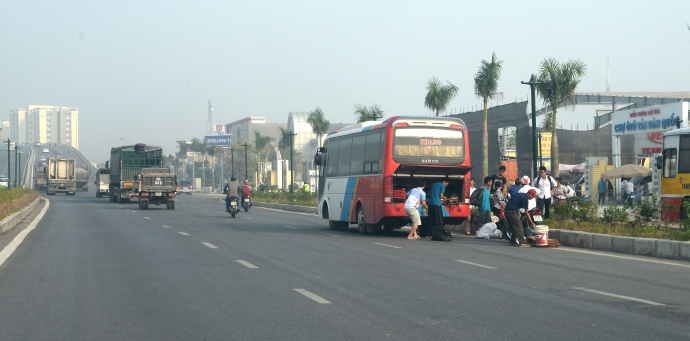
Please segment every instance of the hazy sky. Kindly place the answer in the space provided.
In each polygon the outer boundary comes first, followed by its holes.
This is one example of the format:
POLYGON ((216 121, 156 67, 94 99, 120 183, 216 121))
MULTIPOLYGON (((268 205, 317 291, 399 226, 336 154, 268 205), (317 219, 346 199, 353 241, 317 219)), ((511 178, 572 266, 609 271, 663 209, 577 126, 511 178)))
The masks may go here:
MULTIPOLYGON (((690 91, 690 32, 685 24, 690 21, 690 1, 328 1, 62 1, 0 0, 0 119, 8 119, 10 110, 34 104, 67 106, 79 108, 80 150, 93 161, 106 161, 111 146, 141 142, 163 146, 166 153, 174 152, 175 142, 205 135, 207 120, 206 102, 212 100, 214 108, 214 123, 226 123, 248 116, 265 116, 268 122, 286 122, 289 111, 310 111, 320 106, 332 122, 353 122, 353 105, 378 103, 387 115, 427 115, 431 112, 423 106, 426 83, 432 76, 459 86, 459 94, 448 107, 460 110, 480 103, 473 94, 473 77, 482 59, 490 59, 493 51, 505 62, 498 89, 504 93, 504 103, 527 98, 530 89, 519 81, 527 81, 544 58, 579 59, 587 63, 587 72, 578 90, 584 92, 605 91, 607 57, 611 62, 612 91, 690 91)), ((562 125, 593 123, 594 111, 560 116, 562 125)))

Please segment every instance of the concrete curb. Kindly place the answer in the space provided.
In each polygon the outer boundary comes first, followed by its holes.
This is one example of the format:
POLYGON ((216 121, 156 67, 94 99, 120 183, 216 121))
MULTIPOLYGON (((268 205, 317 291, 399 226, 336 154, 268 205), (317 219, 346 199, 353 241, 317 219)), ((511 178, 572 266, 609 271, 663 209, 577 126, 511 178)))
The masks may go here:
POLYGON ((0 233, 4 233, 12 229, 18 224, 24 220, 33 210, 38 204, 42 198, 40 196, 30 204, 19 211, 14 213, 0 221, 0 233))
POLYGON ((554 229, 549 231, 549 238, 558 240, 561 245, 565 246, 585 248, 597 250, 655 257, 690 261, 690 242, 686 242, 658 239, 616 236, 576 231, 554 229))
POLYGON ((315 207, 300 206, 294 205, 280 204, 260 202, 252 201, 252 204, 255 206, 276 209, 297 212, 307 213, 318 214, 318 209, 315 207))

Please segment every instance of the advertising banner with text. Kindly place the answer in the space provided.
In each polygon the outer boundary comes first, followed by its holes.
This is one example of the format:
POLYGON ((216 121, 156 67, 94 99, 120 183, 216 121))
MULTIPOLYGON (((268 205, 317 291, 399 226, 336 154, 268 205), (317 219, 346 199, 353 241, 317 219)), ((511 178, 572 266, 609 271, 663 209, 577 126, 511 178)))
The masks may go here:
POLYGON ((634 135, 634 153, 638 156, 648 156, 661 153, 664 132, 670 130, 677 128, 677 124, 680 120, 680 128, 688 127, 688 102, 676 102, 671 104, 657 105, 635 109, 616 111, 612 117, 612 136, 634 135))

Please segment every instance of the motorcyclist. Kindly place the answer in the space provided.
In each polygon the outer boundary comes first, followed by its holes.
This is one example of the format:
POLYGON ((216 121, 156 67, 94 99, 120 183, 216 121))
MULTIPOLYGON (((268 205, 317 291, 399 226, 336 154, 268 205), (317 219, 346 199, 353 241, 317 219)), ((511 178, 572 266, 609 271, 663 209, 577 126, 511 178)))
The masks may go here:
POLYGON ((245 196, 249 198, 250 198, 250 208, 252 205, 251 198, 250 194, 253 192, 253 188, 249 185, 248 180, 246 180, 245 178, 244 183, 241 188, 241 193, 244 199, 245 196))
POLYGON ((224 188, 224 192, 222 192, 226 194, 226 212, 229 212, 230 204, 230 199, 234 197, 234 198, 238 199, 239 198, 239 194, 241 191, 240 185, 235 176, 232 176, 230 182, 228 182, 224 188))

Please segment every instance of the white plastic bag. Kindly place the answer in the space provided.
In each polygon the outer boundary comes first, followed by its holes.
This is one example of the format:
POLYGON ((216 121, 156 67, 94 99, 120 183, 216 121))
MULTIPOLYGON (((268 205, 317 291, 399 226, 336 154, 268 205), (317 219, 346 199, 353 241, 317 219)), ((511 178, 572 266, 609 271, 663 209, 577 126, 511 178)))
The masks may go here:
POLYGON ((489 239, 495 236, 494 231, 496 231, 497 227, 495 223, 487 223, 482 226, 477 232, 475 236, 475 238, 482 238, 489 239))

